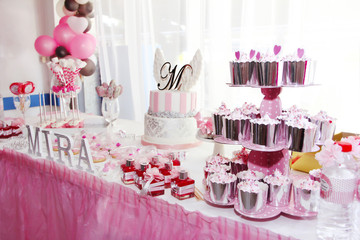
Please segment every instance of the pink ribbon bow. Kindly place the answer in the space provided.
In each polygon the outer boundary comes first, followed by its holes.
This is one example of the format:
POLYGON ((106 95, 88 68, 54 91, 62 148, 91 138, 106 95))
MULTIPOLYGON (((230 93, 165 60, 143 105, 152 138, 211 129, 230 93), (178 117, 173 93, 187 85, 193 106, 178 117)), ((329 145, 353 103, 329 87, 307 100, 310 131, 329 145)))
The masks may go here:
POLYGON ((195 118, 197 122, 197 128, 199 128, 202 134, 211 134, 213 131, 213 126, 212 119, 211 117, 207 117, 203 118, 202 119, 201 114, 199 111, 195 116, 195 118))
POLYGON ((156 180, 160 181, 164 179, 164 176, 160 173, 158 168, 148 168, 145 173, 144 175, 144 179, 146 182, 150 180, 150 179, 155 180, 156 180))

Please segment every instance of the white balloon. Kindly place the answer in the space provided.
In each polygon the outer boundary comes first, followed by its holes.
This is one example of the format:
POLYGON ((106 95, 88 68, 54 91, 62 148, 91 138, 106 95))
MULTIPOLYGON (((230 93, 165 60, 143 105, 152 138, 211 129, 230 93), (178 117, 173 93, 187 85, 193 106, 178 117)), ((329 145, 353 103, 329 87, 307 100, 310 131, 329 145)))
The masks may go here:
POLYGON ((66 15, 64 13, 63 11, 63 8, 65 0, 59 0, 56 5, 56 12, 60 18, 66 15))
POLYGON ((67 22, 70 28, 75 32, 79 34, 83 33, 86 29, 88 26, 88 22, 86 18, 82 17, 70 16, 67 20, 67 22))
POLYGON ((77 2, 79 4, 85 4, 90 1, 88 0, 75 0, 75 2, 77 2))

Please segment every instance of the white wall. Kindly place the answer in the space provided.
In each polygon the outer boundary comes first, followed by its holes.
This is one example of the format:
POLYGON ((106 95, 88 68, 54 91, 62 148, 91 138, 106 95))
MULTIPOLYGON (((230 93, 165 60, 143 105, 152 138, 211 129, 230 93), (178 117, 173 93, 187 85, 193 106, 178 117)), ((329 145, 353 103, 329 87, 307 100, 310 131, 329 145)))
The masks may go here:
POLYGON ((34 47, 34 41, 40 35, 48 35, 52 36, 52 32, 54 28, 54 17, 52 1, 46 0, 0 0, 0 7, 1 10, 0 19, 0 93, 5 97, 13 96, 8 87, 13 82, 31 81, 35 83, 36 87, 35 92, 43 91, 48 91, 50 84, 51 75, 45 64, 40 62, 40 58, 34 47))

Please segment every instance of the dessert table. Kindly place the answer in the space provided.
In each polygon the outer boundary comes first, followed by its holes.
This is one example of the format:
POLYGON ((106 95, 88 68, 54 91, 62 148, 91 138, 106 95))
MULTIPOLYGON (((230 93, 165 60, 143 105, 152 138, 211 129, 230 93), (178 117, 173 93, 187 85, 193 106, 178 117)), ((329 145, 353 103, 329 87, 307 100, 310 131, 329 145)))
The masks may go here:
MULTIPOLYGON (((167 239, 173 237, 177 239, 316 239, 316 219, 296 219, 281 215, 274 219, 263 221, 256 221, 244 218, 236 214, 233 208, 218 208, 209 205, 204 201, 193 198, 181 201, 171 196, 169 188, 165 191, 165 195, 154 197, 141 195, 135 185, 125 186, 120 179, 120 175, 112 174, 107 175, 100 171, 94 174, 67 167, 56 162, 28 155, 27 150, 17 151, 9 149, 9 141, 2 140, 0 154, 0 239, 167 239)), ((191 178, 195 179, 195 183, 200 192, 205 193, 205 189, 202 183, 205 159, 213 153, 214 142, 203 142, 199 147, 186 150, 186 157, 181 163, 184 168, 188 170, 191 178)), ((136 142, 140 145, 140 137, 143 132, 143 124, 134 121, 118 119, 114 127, 136 135, 136 142)), ((101 117, 91 116, 85 120, 85 129, 94 132, 105 131, 104 123, 101 117)), ((68 133, 79 131, 79 129, 58 129, 53 132, 68 133)))

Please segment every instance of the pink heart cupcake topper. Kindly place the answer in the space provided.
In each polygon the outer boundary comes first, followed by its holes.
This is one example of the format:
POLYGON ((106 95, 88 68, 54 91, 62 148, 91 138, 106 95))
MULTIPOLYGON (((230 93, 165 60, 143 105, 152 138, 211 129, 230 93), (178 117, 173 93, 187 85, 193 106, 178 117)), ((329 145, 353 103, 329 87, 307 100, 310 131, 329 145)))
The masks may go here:
POLYGON ((273 50, 275 55, 279 55, 278 54, 281 50, 281 46, 277 45, 275 45, 273 50))
POLYGON ((237 60, 241 59, 240 58, 240 52, 238 51, 236 51, 235 54, 237 60))
POLYGON ((297 54, 299 58, 302 58, 304 55, 304 49, 300 48, 297 49, 297 54))
POLYGON ((250 52, 249 57, 250 55, 250 59, 252 59, 253 58, 255 54, 255 50, 251 49, 250 52))
POLYGON ((261 55, 259 51, 256 55, 256 59, 259 60, 260 60, 261 55))

